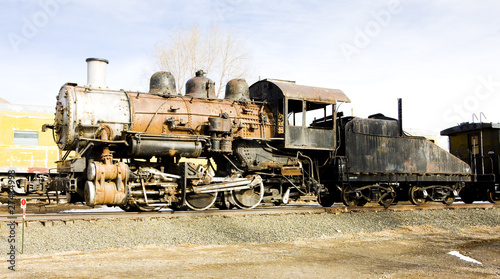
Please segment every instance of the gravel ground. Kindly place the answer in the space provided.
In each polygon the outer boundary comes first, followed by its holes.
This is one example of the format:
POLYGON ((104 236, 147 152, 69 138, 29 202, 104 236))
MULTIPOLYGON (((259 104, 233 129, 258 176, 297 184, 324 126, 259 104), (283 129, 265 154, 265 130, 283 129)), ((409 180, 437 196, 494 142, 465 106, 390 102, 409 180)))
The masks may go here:
MULTIPOLYGON (((72 223, 54 222, 53 226, 44 227, 41 223, 30 223, 25 230, 25 254, 45 254, 55 252, 90 252, 118 248, 129 248, 150 246, 171 247, 189 244, 204 245, 220 245, 250 243, 283 243, 311 239, 338 237, 347 234, 372 233, 409 227, 431 227, 435 230, 450 234, 458 233, 471 227, 500 227, 500 209, 465 210, 437 210, 390 212, 364 212, 360 213, 287 215, 235 216, 226 217, 222 216, 193 218, 174 218, 164 217, 135 220, 131 219, 116 219, 92 221, 76 221, 72 223)), ((0 251, 4 256, 7 252, 8 227, 2 222, 0 232, 0 251)), ((16 234, 19 243, 21 231, 18 227, 16 234)))

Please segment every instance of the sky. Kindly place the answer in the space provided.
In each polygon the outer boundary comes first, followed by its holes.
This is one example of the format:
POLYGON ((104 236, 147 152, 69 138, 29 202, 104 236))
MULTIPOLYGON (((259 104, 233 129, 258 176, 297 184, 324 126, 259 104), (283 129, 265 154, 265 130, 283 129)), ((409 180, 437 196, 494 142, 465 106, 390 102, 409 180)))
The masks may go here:
MULTIPOLYGON (((215 24, 223 30, 234 30, 251 52, 251 73, 246 79, 250 85, 262 77, 297 81, 296 84, 341 89, 353 102, 339 106, 345 115, 364 117, 378 113, 397 118, 397 98, 403 98, 404 128, 414 134, 438 137, 440 130, 468 121, 500 122, 500 2, 492 0, 474 1, 447 0, 397 1, 389 0, 351 1, 247 0, 194 1, 157 0, 88 1, 70 0, 0 0, 0 97, 17 104, 34 104, 54 106, 59 89, 66 82, 86 83, 86 57, 106 58, 110 62, 107 68, 107 84, 109 88, 148 92, 149 78, 156 70, 152 59, 156 45, 168 43, 170 31, 198 25, 202 31, 215 24)), ((439 138, 439 145, 446 145, 446 139, 439 138)))

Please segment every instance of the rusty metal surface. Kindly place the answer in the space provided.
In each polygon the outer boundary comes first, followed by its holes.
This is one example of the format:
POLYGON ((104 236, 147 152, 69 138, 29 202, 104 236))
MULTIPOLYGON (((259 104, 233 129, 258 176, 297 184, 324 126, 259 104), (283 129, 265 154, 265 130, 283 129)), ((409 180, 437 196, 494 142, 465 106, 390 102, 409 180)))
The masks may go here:
POLYGON ((186 83, 186 96, 198 98, 217 98, 215 91, 215 83, 210 79, 205 76, 207 74, 202 70, 196 71, 196 76, 190 79, 186 83))
POLYGON ((150 89, 149 93, 153 94, 157 94, 165 97, 174 95, 178 95, 176 87, 175 80, 173 76, 170 72, 160 71, 162 72, 157 72, 151 76, 150 81, 150 89))
POLYGON ((209 135, 204 131, 208 131, 209 118, 219 118, 223 113, 229 122, 225 125, 231 124, 233 128, 233 136, 247 138, 261 138, 274 137, 274 123, 270 121, 266 123, 262 123, 260 113, 266 116, 267 119, 273 119, 270 109, 266 106, 248 103, 244 104, 228 100, 214 99, 216 100, 198 99, 190 97, 180 96, 172 97, 167 99, 155 95, 139 93, 131 93, 130 97, 133 110, 133 126, 132 131, 137 132, 145 132, 153 134, 160 134, 165 133, 177 136, 198 134, 203 135, 209 135))
POLYGON ((382 174, 386 173, 403 174, 445 174, 470 175, 470 169, 468 165, 449 153, 423 137, 398 137, 398 127, 396 121, 355 118, 346 124, 345 131, 345 140, 343 141, 346 146, 346 153, 349 169, 349 173, 377 173, 382 174))
POLYGON ((226 118, 218 117, 209 117, 208 119, 209 123, 208 130, 211 132, 230 132, 231 128, 231 120, 226 118))
POLYGON ((249 87, 245 79, 232 79, 227 83, 225 91, 225 95, 224 99, 233 100, 245 101, 249 101, 250 100, 249 91, 249 87))
POLYGON ((91 206, 103 204, 112 205, 122 205, 126 203, 127 194, 126 191, 126 186, 128 179, 128 167, 125 163, 121 162, 113 164, 110 161, 105 163, 97 162, 93 162, 95 169, 95 177, 87 177, 91 180, 87 180, 85 187, 85 198, 86 204, 91 206))
POLYGON ((350 103, 350 100, 343 91, 336 89, 331 89, 301 85, 290 82, 277 81, 271 80, 263 80, 253 84, 250 88, 250 96, 255 99, 273 101, 284 97, 288 99, 307 100, 311 101, 331 103, 342 102, 350 103))

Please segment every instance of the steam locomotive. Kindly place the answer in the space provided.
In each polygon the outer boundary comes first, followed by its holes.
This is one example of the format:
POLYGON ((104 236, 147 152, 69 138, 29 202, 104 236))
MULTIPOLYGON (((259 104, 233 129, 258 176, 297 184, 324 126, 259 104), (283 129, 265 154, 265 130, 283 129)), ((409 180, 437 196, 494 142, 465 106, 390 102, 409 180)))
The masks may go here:
POLYGON ((330 206, 338 200, 351 207, 375 201, 387 207, 399 200, 409 200, 415 204, 422 204, 428 201, 439 201, 449 204, 454 201, 458 190, 473 180, 469 165, 424 138, 406 135, 401 129, 401 121, 377 114, 367 119, 343 116, 337 110, 338 103, 351 101, 341 90, 305 86, 281 80, 261 80, 249 87, 244 79, 234 79, 228 82, 224 99, 216 98, 213 82, 200 70, 186 84, 186 94, 181 96, 177 91, 174 78, 169 72, 158 72, 151 76, 149 93, 107 89, 105 82, 107 59, 88 58, 88 82, 84 87, 71 82, 63 85, 58 95, 54 123, 44 125, 43 130, 52 129, 57 146, 66 153, 57 164, 57 177, 52 177, 50 189, 66 191, 70 201, 84 201, 88 205, 116 205, 127 211, 147 211, 163 208, 204 210, 213 206, 222 209, 234 207, 250 209, 262 203, 286 204, 292 200, 318 200, 321 205, 330 206))

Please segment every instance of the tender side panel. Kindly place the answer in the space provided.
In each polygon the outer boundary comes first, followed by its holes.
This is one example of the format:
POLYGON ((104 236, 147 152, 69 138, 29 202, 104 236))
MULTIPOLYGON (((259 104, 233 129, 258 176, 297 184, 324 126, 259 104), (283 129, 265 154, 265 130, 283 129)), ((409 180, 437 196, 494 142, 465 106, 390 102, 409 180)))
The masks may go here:
POLYGON ((385 174, 428 175, 445 175, 466 176, 471 173, 468 165, 456 157, 424 138, 420 137, 397 137, 397 122, 384 120, 362 119, 356 118, 347 124, 345 137, 346 153, 349 169, 349 173, 370 174, 385 174))

